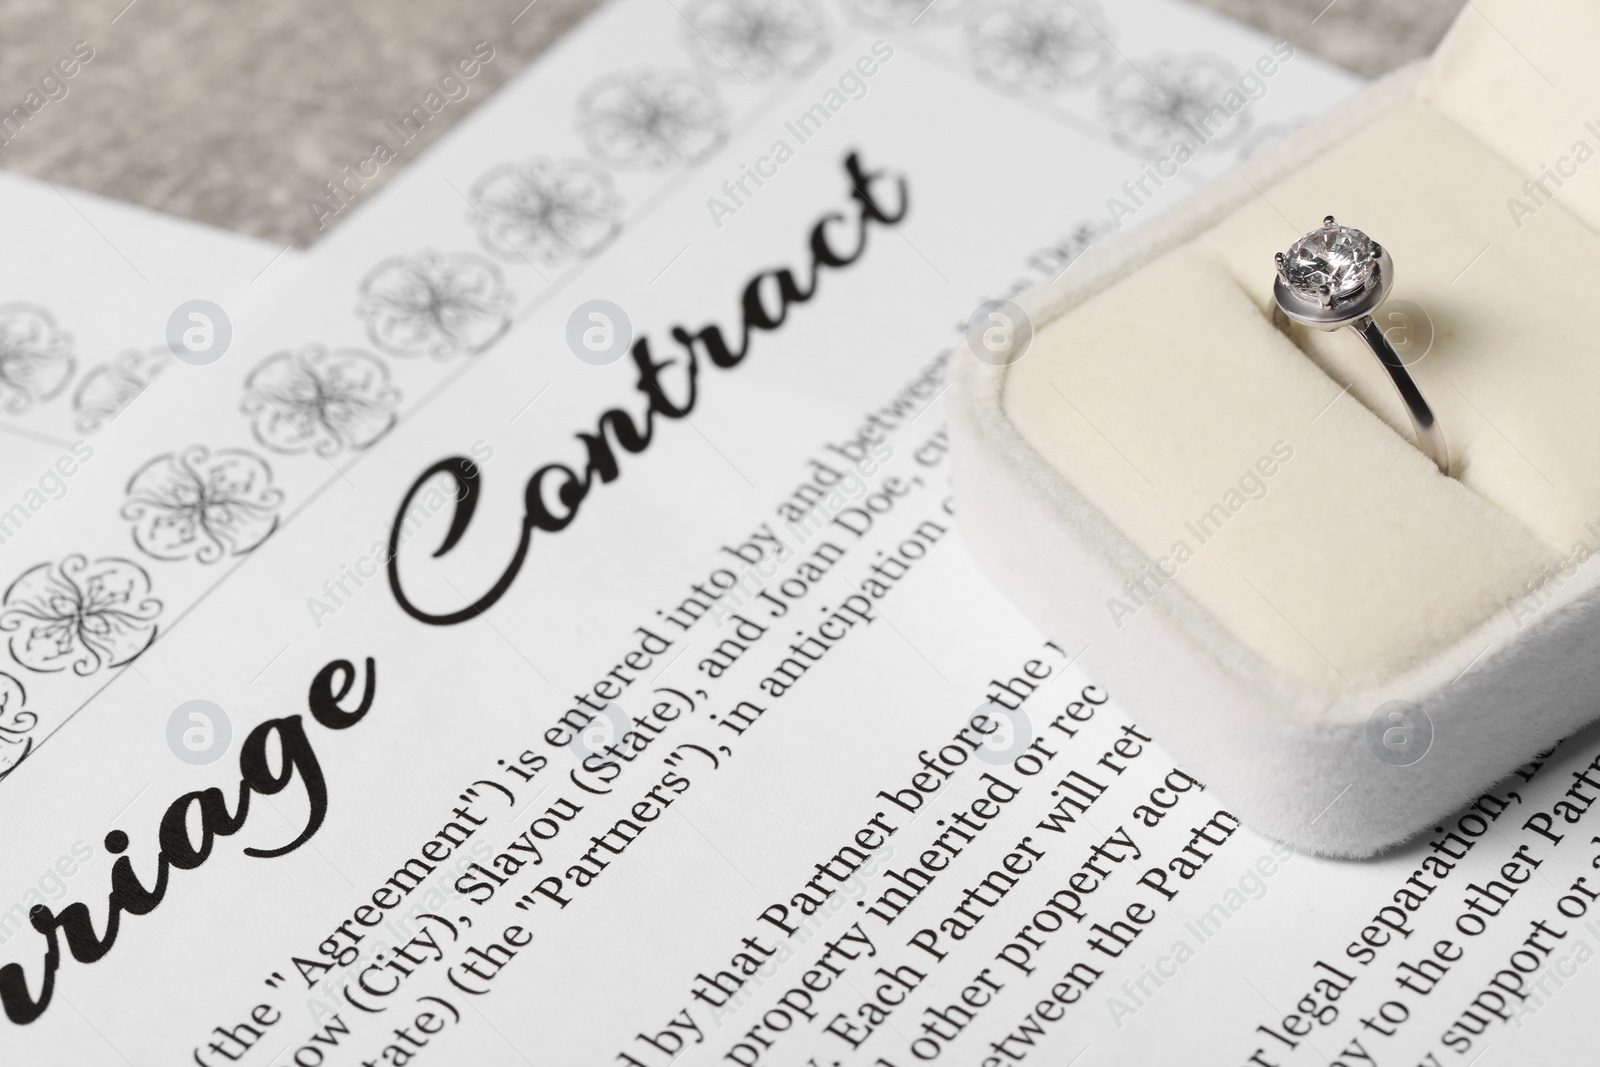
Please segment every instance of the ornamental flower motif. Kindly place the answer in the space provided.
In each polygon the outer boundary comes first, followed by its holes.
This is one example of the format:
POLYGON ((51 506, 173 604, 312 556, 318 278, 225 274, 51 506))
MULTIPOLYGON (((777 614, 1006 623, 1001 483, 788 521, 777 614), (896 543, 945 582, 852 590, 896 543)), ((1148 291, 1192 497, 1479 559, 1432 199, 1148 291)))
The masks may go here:
POLYGON ((469 252, 444 256, 430 250, 387 259, 372 270, 362 281, 356 313, 366 321, 368 337, 381 352, 402 357, 426 354, 438 359, 481 353, 509 330, 516 295, 504 286, 500 269, 484 257, 469 252))
POLYGON ((135 562, 118 558, 102 558, 90 564, 83 555, 74 553, 57 564, 43 563, 28 570, 9 587, 0 601, 0 632, 10 633, 8 649, 17 663, 36 672, 56 672, 70 667, 78 676, 89 676, 104 667, 118 667, 140 656, 155 640, 162 603, 152 596, 148 574, 135 562))
POLYGON ((95 367, 85 374, 73 398, 74 409, 77 413, 76 425, 80 433, 91 433, 97 431, 121 413, 173 360, 170 349, 162 347, 144 351, 134 350, 124 351, 112 360, 95 367))
POLYGON ((820 11, 812 0, 702 0, 685 12, 689 23, 688 44, 692 56, 702 68, 715 75, 761 82, 802 72, 819 62, 828 53, 828 39, 820 11))
POLYGON ((1101 111, 1115 141, 1136 152, 1167 151, 1180 140, 1197 149, 1200 145, 1234 139, 1249 128, 1249 116, 1229 107, 1226 99, 1230 93, 1237 96, 1236 71, 1227 61, 1213 55, 1162 56, 1127 71, 1101 88, 1101 111))
POLYGON ((1090 20, 1081 4, 1070 4, 1060 0, 1012 0, 980 9, 969 22, 967 42, 975 72, 983 80, 1008 92, 1049 92, 1090 82, 1101 76, 1116 55, 1107 38, 1090 20))
POLYGON ((726 138, 726 111, 714 87, 689 73, 647 69, 609 74, 589 86, 579 98, 577 126, 591 153, 605 164, 621 168, 642 167, 659 171, 680 163, 694 164, 714 152, 726 138))
POLYGON ((71 351, 71 336, 60 330, 50 312, 38 306, 22 303, 0 305, 0 411, 14 415, 25 413, 36 403, 53 399, 71 379, 76 363, 71 351))
POLYGON ((475 209, 469 218, 477 226, 482 245, 488 252, 508 261, 531 257, 549 265, 592 254, 609 243, 620 230, 624 201, 614 191, 610 175, 584 161, 556 161, 534 158, 519 162, 501 164, 484 173, 469 194, 475 209))
POLYGON ((20 682, 8 674, 0 673, 0 779, 4 778, 32 751, 33 739, 30 735, 37 723, 37 714, 25 709, 26 693, 20 682))
POLYGON ((250 552, 275 531, 284 494, 272 485, 272 471, 265 461, 248 451, 227 448, 212 454, 204 445, 193 445, 180 451, 160 456, 145 464, 130 479, 121 517, 133 522, 133 541, 144 553, 161 560, 194 559, 204 565, 250 552))
POLYGON ((324 457, 365 449, 385 434, 397 421, 396 408, 402 394, 390 384, 389 373, 382 361, 368 353, 352 349, 331 350, 315 343, 296 350, 279 352, 263 360, 247 377, 241 411, 252 418, 253 432, 262 446, 285 455, 313 452, 324 457))

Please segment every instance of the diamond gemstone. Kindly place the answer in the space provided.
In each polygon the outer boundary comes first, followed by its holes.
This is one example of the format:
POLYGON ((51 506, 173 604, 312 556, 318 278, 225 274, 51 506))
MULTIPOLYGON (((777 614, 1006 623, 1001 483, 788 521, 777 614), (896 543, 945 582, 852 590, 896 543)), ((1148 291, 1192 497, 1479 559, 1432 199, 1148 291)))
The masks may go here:
POLYGON ((1366 234, 1354 228, 1333 224, 1311 231, 1292 244, 1286 253, 1282 268, 1283 277, 1292 290, 1308 298, 1318 297, 1324 289, 1329 289, 1334 300, 1362 290, 1376 272, 1379 258, 1374 244, 1366 234))

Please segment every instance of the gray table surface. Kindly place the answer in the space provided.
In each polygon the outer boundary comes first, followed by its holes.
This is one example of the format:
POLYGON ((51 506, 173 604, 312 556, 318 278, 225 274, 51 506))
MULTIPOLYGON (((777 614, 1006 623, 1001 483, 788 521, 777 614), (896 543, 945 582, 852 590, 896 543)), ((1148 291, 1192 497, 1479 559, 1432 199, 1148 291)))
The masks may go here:
MULTIPOLYGON (((67 97, 46 106, 0 153, 1 167, 285 244, 311 246, 321 233, 305 203, 332 175, 368 152, 385 118, 406 111, 477 40, 491 41, 496 57, 473 83, 469 99, 447 108, 379 179, 387 180, 597 4, 591 0, 347 0, 338 4, 299 0, 102 0, 69 6, 58 0, 6 0, 0 7, 0 103, 8 111, 76 41, 90 42, 94 59, 70 83, 67 97)), ((1362 74, 1377 75, 1430 52, 1465 0, 1197 0, 1362 74)))

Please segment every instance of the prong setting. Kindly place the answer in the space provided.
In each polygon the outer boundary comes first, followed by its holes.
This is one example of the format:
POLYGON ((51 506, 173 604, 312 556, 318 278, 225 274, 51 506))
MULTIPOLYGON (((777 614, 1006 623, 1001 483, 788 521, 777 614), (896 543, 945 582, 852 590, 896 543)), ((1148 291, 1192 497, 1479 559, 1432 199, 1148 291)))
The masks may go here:
POLYGON ((1290 317, 1317 326, 1348 323, 1373 309, 1386 292, 1391 276, 1383 249, 1360 230, 1338 224, 1333 215, 1327 215, 1322 226, 1303 235, 1286 250, 1273 256, 1278 276, 1279 303, 1290 317))
POLYGON ((1277 277, 1274 288, 1278 305, 1290 319, 1317 328, 1332 329, 1347 325, 1372 312, 1384 300, 1393 281, 1393 267, 1386 250, 1360 230, 1341 225, 1329 214, 1321 227, 1304 234, 1285 251, 1274 254, 1277 277))

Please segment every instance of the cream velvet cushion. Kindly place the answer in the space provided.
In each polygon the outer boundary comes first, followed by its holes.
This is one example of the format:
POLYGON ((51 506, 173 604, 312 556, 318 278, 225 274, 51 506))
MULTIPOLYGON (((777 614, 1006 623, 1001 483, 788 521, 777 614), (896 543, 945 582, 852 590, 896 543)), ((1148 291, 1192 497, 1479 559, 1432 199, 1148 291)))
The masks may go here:
MULTIPOLYGON (((1306 686, 1293 711, 1314 718, 1341 690, 1379 686, 1449 646, 1545 578, 1600 519, 1600 453, 1594 428, 1600 409, 1600 302, 1593 295, 1600 238, 1555 202, 1508 236, 1506 200, 1525 180, 1513 167, 1432 107, 1414 102, 1393 110, 1257 198, 1195 243, 1173 251, 1042 329, 1005 382, 1004 410, 1025 440, 1150 557, 1194 600, 1265 662, 1306 686), (1384 241, 1396 261, 1395 298, 1420 304, 1434 325, 1433 350, 1411 370, 1438 413, 1457 460, 1458 480, 1443 477, 1413 445, 1407 417, 1381 367, 1353 331, 1279 333, 1270 320, 1272 255, 1330 213, 1384 241), (1244 478, 1278 443, 1293 454, 1270 477, 1244 478), (1224 500, 1228 519, 1198 520, 1224 500)), ((1142 608, 1132 593, 1106 610, 1127 628, 1125 607, 1142 608)))

